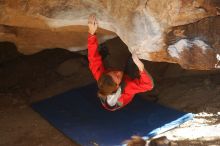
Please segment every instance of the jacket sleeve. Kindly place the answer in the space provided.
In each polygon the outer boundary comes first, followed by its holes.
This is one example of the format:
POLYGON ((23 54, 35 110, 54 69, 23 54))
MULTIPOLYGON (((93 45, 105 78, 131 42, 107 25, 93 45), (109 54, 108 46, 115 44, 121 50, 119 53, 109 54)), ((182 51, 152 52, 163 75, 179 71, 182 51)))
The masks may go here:
POLYGON ((145 70, 141 72, 140 73, 140 78, 138 79, 132 79, 128 77, 125 80, 126 85, 123 92, 121 97, 119 98, 118 102, 119 108, 121 108, 125 106, 132 101, 133 98, 136 93, 138 93, 148 91, 153 89, 154 84, 152 79, 150 75, 145 70))
POLYGON ((93 35, 89 34, 88 37, 88 53, 89 67, 93 75, 96 80, 97 81, 100 77, 104 71, 105 70, 103 65, 102 58, 99 53, 98 50, 98 43, 96 35, 93 35))
POLYGON ((124 92, 125 94, 129 94, 133 95, 137 93, 148 91, 153 89, 154 85, 152 78, 149 73, 145 70, 141 72, 140 73, 140 78, 138 79, 132 79, 128 78, 125 80, 126 84, 125 89, 124 87, 124 92))

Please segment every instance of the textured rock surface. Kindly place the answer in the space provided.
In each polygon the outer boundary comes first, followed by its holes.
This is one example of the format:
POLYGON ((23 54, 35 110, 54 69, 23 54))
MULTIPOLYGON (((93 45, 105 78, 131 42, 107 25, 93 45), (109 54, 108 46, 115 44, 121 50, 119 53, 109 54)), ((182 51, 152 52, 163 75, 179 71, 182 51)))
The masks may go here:
POLYGON ((0 41, 10 41, 15 43, 19 51, 25 54, 32 54, 38 52, 43 49, 50 48, 63 48, 73 51, 86 49, 87 26, 87 19, 89 14, 96 13, 101 28, 98 33, 100 42, 104 41, 118 35, 127 46, 130 52, 134 51, 143 59, 154 61, 162 61, 175 63, 179 63, 183 68, 190 69, 200 69, 202 70, 215 69, 215 64, 217 63, 216 54, 220 53, 219 28, 220 18, 219 14, 220 6, 220 1, 216 0, 168 0, 164 1, 158 0, 97 0, 93 1, 85 0, 20 0, 0 0, 0 41))

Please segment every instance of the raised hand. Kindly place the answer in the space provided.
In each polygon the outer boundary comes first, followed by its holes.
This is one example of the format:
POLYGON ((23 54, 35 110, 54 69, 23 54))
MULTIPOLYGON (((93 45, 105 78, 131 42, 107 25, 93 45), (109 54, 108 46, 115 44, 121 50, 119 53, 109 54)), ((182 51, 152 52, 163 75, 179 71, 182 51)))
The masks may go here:
POLYGON ((97 29, 98 25, 95 14, 91 14, 88 19, 88 28, 89 28, 88 32, 93 35, 94 35, 97 29))

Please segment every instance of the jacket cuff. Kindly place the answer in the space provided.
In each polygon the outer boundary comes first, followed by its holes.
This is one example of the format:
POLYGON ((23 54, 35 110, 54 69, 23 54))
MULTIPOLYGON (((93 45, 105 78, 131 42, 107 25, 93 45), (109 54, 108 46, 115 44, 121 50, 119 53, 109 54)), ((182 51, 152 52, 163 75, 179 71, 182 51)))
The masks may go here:
POLYGON ((95 34, 88 33, 88 37, 91 37, 96 36, 96 32, 95 34))
POLYGON ((139 70, 140 75, 141 74, 145 74, 146 72, 145 68, 143 71, 141 71, 139 70))

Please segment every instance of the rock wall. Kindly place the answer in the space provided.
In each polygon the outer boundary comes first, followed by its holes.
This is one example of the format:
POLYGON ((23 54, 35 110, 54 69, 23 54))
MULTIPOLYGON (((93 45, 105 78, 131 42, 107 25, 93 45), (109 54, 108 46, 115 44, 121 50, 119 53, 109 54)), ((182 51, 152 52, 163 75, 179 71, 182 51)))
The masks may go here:
POLYGON ((112 38, 118 35, 127 46, 130 52, 135 51, 140 58, 157 62, 167 62, 178 63, 184 68, 189 69, 208 70, 218 68, 216 56, 220 51, 219 45, 220 43, 219 39, 220 7, 220 1, 216 0, 151 0, 96 0, 92 1, 86 0, 5 0, 0 0, 0 41, 9 41, 15 43, 19 51, 25 54, 32 54, 38 52, 43 49, 56 48, 64 48, 71 51, 77 51, 86 49, 87 27, 87 19, 90 13, 96 13, 99 24, 98 36, 100 43, 112 38))

